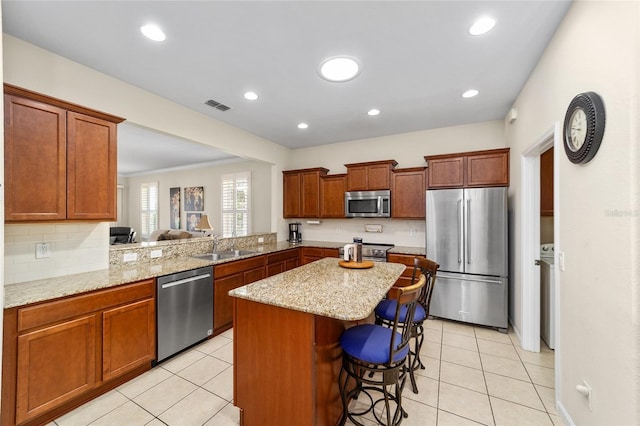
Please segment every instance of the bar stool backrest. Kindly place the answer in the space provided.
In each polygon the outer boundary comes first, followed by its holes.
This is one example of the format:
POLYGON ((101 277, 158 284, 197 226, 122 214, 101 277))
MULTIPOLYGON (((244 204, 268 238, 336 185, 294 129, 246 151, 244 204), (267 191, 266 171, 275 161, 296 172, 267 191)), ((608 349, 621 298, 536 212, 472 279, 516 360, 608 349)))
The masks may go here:
POLYGON ((412 328, 415 308, 422 290, 425 286, 426 282, 426 277, 421 274, 416 282, 409 286, 401 287, 395 286, 390 289, 387 298, 397 300, 396 307, 395 318, 392 327, 392 337, 390 341, 390 357, 388 365, 393 364, 398 361, 396 354, 402 351, 409 343, 412 333, 412 328), (402 336, 399 343, 395 337, 397 332, 402 336), (405 320, 404 322, 400 321, 401 314, 406 308, 406 313, 402 316, 405 320))
POLYGON ((429 317, 429 309, 436 280, 436 276, 439 264, 429 259, 418 257, 414 257, 414 269, 412 275, 412 283, 414 283, 419 276, 419 274, 423 274, 426 278, 425 286, 423 287, 419 296, 418 301, 423 307, 427 318, 429 317))

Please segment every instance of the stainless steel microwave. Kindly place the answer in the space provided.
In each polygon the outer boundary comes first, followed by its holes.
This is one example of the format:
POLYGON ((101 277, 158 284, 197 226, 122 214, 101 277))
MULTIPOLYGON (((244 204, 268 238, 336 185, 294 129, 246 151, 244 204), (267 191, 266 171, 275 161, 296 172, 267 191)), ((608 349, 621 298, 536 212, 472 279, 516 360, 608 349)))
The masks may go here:
POLYGON ((345 217, 390 217, 390 211, 391 203, 389 190, 382 190, 380 191, 359 191, 345 192, 345 217))

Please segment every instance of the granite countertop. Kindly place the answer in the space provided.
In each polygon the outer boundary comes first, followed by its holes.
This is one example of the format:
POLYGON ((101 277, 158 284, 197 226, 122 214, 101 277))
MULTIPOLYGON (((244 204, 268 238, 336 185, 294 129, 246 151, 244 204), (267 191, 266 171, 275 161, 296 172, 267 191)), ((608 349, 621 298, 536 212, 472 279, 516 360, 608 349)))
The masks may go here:
POLYGON ((353 321, 367 318, 373 311, 375 307, 404 271, 405 265, 393 263, 374 263, 373 267, 366 269, 350 269, 339 266, 339 258, 325 258, 230 291, 231 296, 290 309, 342 320, 353 321))
MULTIPOLYGON (((344 246, 344 242, 305 241, 294 244, 284 241, 271 244, 264 244, 244 248, 256 253, 238 257, 216 261, 199 259, 188 256, 173 257, 150 261, 128 263, 121 266, 112 266, 108 269, 31 281, 5 285, 4 290, 5 294, 4 308, 11 308, 58 298, 106 288, 207 266, 224 263, 299 247, 339 248, 344 246)), ((402 248, 400 252, 396 246, 392 252, 408 254, 417 254, 407 248, 402 248)))

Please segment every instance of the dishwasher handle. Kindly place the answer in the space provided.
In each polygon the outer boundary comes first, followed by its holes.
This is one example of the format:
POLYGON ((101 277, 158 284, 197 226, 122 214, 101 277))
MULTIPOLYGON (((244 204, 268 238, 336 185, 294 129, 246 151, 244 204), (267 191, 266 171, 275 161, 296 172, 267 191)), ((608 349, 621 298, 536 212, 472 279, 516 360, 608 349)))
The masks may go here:
POLYGON ((179 280, 170 282, 162 285, 161 288, 164 289, 176 286, 190 283, 198 280, 205 279, 211 277, 211 274, 207 273, 208 274, 203 274, 179 280))

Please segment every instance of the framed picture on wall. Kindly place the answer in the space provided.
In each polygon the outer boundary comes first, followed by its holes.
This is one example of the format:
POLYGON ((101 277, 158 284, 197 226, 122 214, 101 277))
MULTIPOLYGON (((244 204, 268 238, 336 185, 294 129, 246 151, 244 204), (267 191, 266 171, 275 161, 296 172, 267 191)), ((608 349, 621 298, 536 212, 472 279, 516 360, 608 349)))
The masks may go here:
POLYGON ((170 188, 170 229, 181 229, 181 187, 176 187, 174 188, 170 188))
POLYGON ((186 213, 187 217, 187 231, 196 231, 196 228, 200 221, 200 220, 202 213, 192 212, 188 212, 186 213))
POLYGON ((185 211, 204 211, 204 191, 203 187, 188 187, 184 189, 184 198, 185 211))

